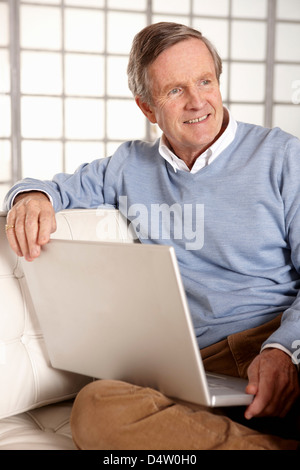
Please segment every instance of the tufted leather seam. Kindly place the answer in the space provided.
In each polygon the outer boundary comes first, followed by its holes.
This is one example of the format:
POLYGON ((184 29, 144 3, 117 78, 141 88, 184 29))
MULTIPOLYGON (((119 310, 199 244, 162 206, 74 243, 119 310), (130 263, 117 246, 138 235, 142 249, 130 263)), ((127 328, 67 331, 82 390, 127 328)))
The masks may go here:
POLYGON ((73 240, 73 235, 71 226, 68 219, 65 214, 61 213, 61 214, 67 225, 69 230, 71 239, 73 240))
MULTIPOLYGON (((46 431, 50 430, 59 435, 70 437, 68 434, 63 432, 61 434, 59 431, 61 428, 69 423, 69 419, 66 418, 66 419, 57 426, 53 428, 50 428, 43 426, 41 422, 29 411, 28 410, 25 414, 31 421, 31 423, 26 422, 22 423, 25 427, 35 425, 35 428, 43 432, 48 432, 46 431)), ((10 436, 10 435, 14 437, 16 434, 16 430, 14 429, 7 431, 1 432, 1 428, 0 430, 0 434, 1 438, 6 437, 6 438, 10 436)), ((14 416, 10 417, 12 418, 7 418, 11 421, 13 421, 14 416)), ((18 426, 18 430, 19 428, 21 426, 18 426)), ((18 425, 17 421, 16 419, 16 422, 18 425)))
MULTIPOLYGON (((36 421, 37 420, 33 420, 31 415, 27 412, 24 412, 24 414, 30 418, 31 422, 32 423, 28 423, 26 420, 24 423, 22 421, 22 425, 25 427, 32 426, 32 424, 34 424, 38 426, 38 429, 42 429, 41 428, 36 421)), ((7 419, 10 423, 14 424, 15 421, 17 425, 18 423, 18 429, 20 428, 19 419, 18 421, 19 415, 14 415, 10 417, 9 417, 6 419, 1 420, 3 424, 7 419)), ((16 432, 16 430, 15 429, 7 431, 1 432, 0 433, 1 437, 5 436, 9 436, 10 434, 14 436, 16 432)))
MULTIPOLYGON (((52 428, 47 427, 43 426, 41 422, 29 411, 26 413, 36 425, 39 429, 43 431, 48 431, 46 430, 51 429, 54 433, 58 433, 59 435, 59 430, 64 426, 69 423, 69 419, 66 419, 57 426, 52 428)), ((61 435, 64 435, 66 433, 61 433, 61 435)))
POLYGON ((0 279, 20 279, 16 277, 15 273, 10 273, 12 274, 0 274, 0 279))
POLYGON ((40 430, 45 431, 46 429, 36 417, 29 411, 25 413, 27 414, 26 415, 30 417, 30 418, 33 422, 40 430))
MULTIPOLYGON (((30 363, 33 377, 34 389, 34 401, 37 402, 38 398, 38 374, 35 365, 34 361, 33 361, 29 350, 27 346, 27 345, 22 343, 23 345, 30 363)), ((20 281, 19 284, 22 296, 23 304, 23 313, 24 317, 23 326, 24 324, 23 330, 24 335, 26 330, 27 331, 28 322, 28 318, 30 314, 27 307, 26 301, 26 297, 23 285, 20 281)), ((42 338, 42 334, 38 334, 39 337, 42 338)), ((28 335, 29 337, 31 336, 32 337, 34 335, 28 335)))

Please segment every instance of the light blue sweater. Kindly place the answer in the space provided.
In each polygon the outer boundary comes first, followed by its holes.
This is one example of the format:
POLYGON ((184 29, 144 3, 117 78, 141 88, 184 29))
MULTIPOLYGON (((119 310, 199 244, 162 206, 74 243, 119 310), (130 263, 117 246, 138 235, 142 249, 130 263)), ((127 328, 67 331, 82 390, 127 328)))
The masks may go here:
POLYGON ((293 353, 296 347, 295 342, 300 340, 300 300, 297 296, 300 284, 300 141, 278 129, 271 130, 239 122, 235 140, 208 166, 194 174, 182 171, 175 171, 158 153, 158 141, 151 143, 136 141, 122 144, 112 157, 98 160, 81 166, 74 175, 57 174, 52 181, 42 182, 28 178, 16 185, 7 195, 7 208, 17 192, 30 189, 46 191, 52 198, 55 212, 67 208, 95 208, 101 205, 107 205, 119 208, 135 227, 138 237, 145 243, 172 244, 175 248, 199 344, 202 348, 223 339, 229 334, 259 325, 270 320, 280 312, 284 311, 281 327, 268 339, 267 343, 278 343, 293 353))

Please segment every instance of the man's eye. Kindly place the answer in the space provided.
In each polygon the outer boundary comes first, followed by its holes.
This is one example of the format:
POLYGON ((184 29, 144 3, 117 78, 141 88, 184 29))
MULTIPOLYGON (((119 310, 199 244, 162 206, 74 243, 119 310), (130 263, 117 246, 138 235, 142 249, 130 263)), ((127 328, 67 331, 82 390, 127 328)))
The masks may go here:
POLYGON ((172 89, 169 93, 169 95, 175 95, 179 93, 180 91, 180 89, 179 88, 176 88, 172 89))

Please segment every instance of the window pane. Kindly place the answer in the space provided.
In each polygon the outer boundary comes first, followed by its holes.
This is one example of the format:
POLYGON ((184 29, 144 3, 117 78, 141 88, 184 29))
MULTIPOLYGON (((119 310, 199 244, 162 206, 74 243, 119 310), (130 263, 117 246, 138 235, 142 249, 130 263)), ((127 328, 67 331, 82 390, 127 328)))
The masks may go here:
POLYGON ((107 122, 108 136, 111 139, 129 140, 134 139, 141 139, 145 138, 145 119, 143 115, 136 104, 133 100, 108 100, 107 122))
POLYGON ((267 14, 267 0, 233 0, 232 11, 233 16, 240 17, 259 18, 266 18, 267 14))
POLYGON ((300 51, 299 42, 296 38, 300 38, 300 25, 288 24, 284 24, 278 23, 276 29, 276 37, 275 52, 275 56, 278 61, 300 61, 300 51))
POLYGON ((281 128, 285 131, 290 133, 300 138, 300 106, 296 105, 275 105, 273 115, 273 125, 281 128))
POLYGON ((91 11, 80 9, 65 9, 65 49, 75 51, 99 52, 103 52, 104 48, 104 17, 103 12, 97 11, 91 11))
POLYGON ((223 62, 223 70, 220 79, 220 89, 223 101, 226 101, 228 98, 228 64, 225 62, 223 62))
POLYGON ((193 27, 199 30, 202 34, 208 38, 217 49, 220 56, 224 59, 228 58, 228 21, 224 20, 210 19, 197 19, 197 18, 193 20, 193 27))
POLYGON ((162 131, 157 124, 152 124, 151 122, 150 127, 150 140, 153 141, 161 137, 162 135, 162 131))
POLYGON ((0 3, 0 45, 4 46, 8 45, 9 41, 9 24, 8 11, 8 7, 6 4, 0 3))
POLYGON ((21 55, 21 90, 23 93, 42 94, 60 94, 62 91, 62 74, 61 55, 57 53, 31 52, 23 52, 21 55))
POLYGON ((21 46, 26 48, 49 49, 57 50, 61 48, 61 15, 60 8, 50 7, 21 6, 21 30, 20 34, 21 40, 21 46))
POLYGON ((232 21, 232 49, 231 53, 233 59, 248 60, 264 60, 266 56, 266 24, 256 22, 254 27, 253 22, 241 21, 232 21), (254 31, 255 27, 255 40, 253 35, 254 31))
POLYGON ((256 64, 231 64, 231 71, 230 96, 232 101, 243 101, 247 102, 252 101, 264 101, 265 97, 265 65, 256 64))
POLYGON ((300 4, 299 0, 277 0, 277 18, 281 19, 300 20, 300 4))
POLYGON ((253 105, 249 104, 245 105, 233 104, 230 108, 234 118, 239 121, 255 124, 263 126, 264 124, 264 107, 261 105, 253 105))
POLYGON ((288 102, 299 101, 296 99, 298 95, 300 103, 300 66, 288 65, 276 65, 275 68, 274 91, 274 97, 275 101, 284 101, 288 102))
POLYGON ((103 143, 85 142, 67 142, 66 145, 66 173, 72 173, 83 163, 88 163, 96 159, 105 157, 104 151, 104 147, 103 143))
POLYGON ((160 14, 156 14, 152 16, 153 22, 152 20, 153 23, 164 22, 169 22, 170 20, 173 22, 180 23, 178 24, 190 25, 190 20, 189 16, 186 16, 172 15, 171 20, 170 17, 170 16, 166 14, 167 15, 160 14))
POLYGON ((120 146, 120 142, 114 142, 110 141, 112 142, 108 142, 106 146, 107 152, 106 151, 108 157, 114 154, 119 147, 120 146))
POLYGON ((67 138, 76 139, 102 139, 104 136, 104 107, 103 100, 81 99, 66 99, 65 118, 66 118, 65 125, 67 138))
POLYGON ((185 2, 181 0, 153 0, 152 2, 153 8, 153 12, 156 13, 160 13, 189 14, 190 12, 189 2, 185 2))
POLYGON ((64 1, 65 5, 79 6, 86 7, 96 7, 103 8, 104 6, 105 0, 66 0, 64 1))
POLYGON ((11 184, 0 184, 0 206, 2 210, 4 199, 11 186, 11 184))
POLYGON ((62 136, 62 101, 57 98, 31 97, 23 97, 21 101, 21 122, 22 136, 29 138, 33 137, 54 138, 58 138, 62 136))
POLYGON ((4 50, 0 50, 0 93, 5 93, 10 91, 10 73, 9 56, 8 51, 4 50))
POLYGON ((122 10, 140 10, 138 11, 146 10, 147 6, 147 0, 126 0, 126 2, 123 1, 125 0, 108 0, 108 8, 114 8, 122 10))
POLYGON ((142 14, 126 13, 109 12, 108 15, 108 53, 123 53, 128 54, 131 48, 133 38, 142 28, 146 26, 146 15, 142 14), (122 31, 122 36, 120 41, 120 35, 116 32, 122 31))
POLYGON ((48 142, 28 141, 24 141, 22 145, 22 177, 31 177, 41 179, 52 179, 55 173, 62 172, 62 144, 59 142, 48 142))
POLYGON ((104 61, 103 57, 85 55, 67 54, 65 58, 65 88, 66 94, 73 95, 98 96, 103 96, 104 92, 104 61))
POLYGON ((207 2, 200 0, 193 0, 193 10, 194 14, 205 16, 205 15, 212 16, 227 16, 229 13, 229 0, 211 0, 207 2))
MULTIPOLYGON (((30 3, 45 4, 53 4, 57 5, 61 4, 61 0, 30 0, 30 3)), ((23 3, 22 1, 21 3, 23 3)))
POLYGON ((131 93, 128 87, 127 70, 128 58, 120 57, 108 57, 107 64, 107 89, 108 95, 123 96, 131 96, 131 93))
POLYGON ((0 175, 1 181, 10 180, 11 176, 11 146, 10 141, 6 140, 0 140, 0 175))
POLYGON ((11 117, 10 98, 7 96, 1 96, 0 94, 0 111, 1 109, 0 116, 0 137, 9 137, 11 134, 11 117))

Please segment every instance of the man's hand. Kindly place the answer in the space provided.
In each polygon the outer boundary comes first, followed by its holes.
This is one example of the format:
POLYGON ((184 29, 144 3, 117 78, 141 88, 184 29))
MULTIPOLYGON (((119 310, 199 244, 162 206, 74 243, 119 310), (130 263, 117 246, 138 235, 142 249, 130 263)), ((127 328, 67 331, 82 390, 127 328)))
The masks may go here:
POLYGON ((23 256, 28 261, 32 261, 39 256, 41 246, 47 244, 50 238, 50 234, 56 230, 56 222, 54 210, 48 197, 42 192, 32 192, 22 193, 15 198, 14 204, 7 216, 7 223, 6 232, 9 243, 14 252, 19 256, 23 256))
POLYGON ((293 404, 300 393, 298 372, 296 366, 294 365, 290 356, 281 350, 274 348, 267 348, 260 353, 253 361, 248 368, 248 376, 249 382, 245 392, 255 395, 253 402, 248 407, 245 412, 245 416, 248 420, 256 416, 273 416, 284 417, 290 409, 293 404))

